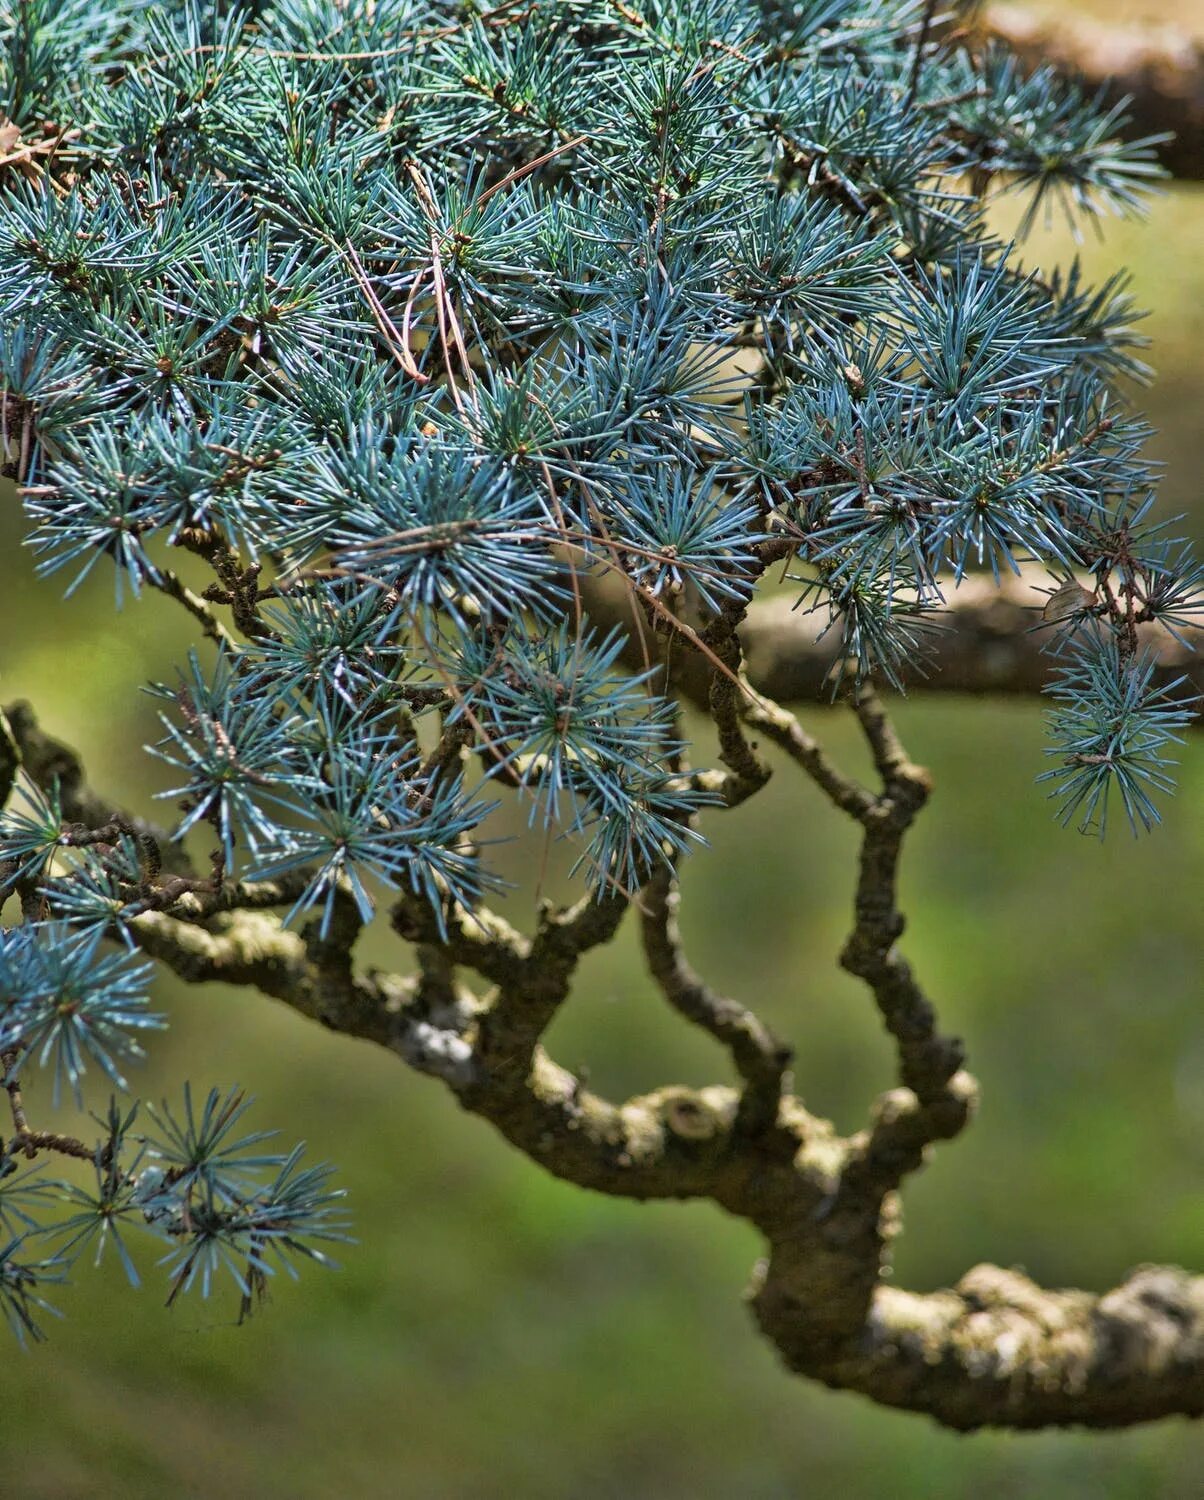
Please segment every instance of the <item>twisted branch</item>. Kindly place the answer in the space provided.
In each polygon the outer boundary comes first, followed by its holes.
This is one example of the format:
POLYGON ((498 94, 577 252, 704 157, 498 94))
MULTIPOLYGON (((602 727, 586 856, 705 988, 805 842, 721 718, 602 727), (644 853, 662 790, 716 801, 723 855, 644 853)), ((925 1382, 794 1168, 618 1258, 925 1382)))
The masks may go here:
MULTIPOLYGON (((487 910, 435 912, 406 896, 392 913, 395 929, 416 945, 416 976, 357 972, 353 957, 360 923, 352 901, 341 898, 325 938, 317 921, 295 933, 270 909, 240 906, 237 886, 210 897, 185 889, 170 909, 146 911, 130 923, 141 947, 185 981, 249 985, 332 1029, 388 1048, 417 1070, 442 1080, 463 1107, 491 1123, 507 1141, 566 1182, 638 1200, 704 1198, 756 1225, 768 1244, 751 1299, 755 1317, 791 1369, 885 1404, 928 1413, 951 1427, 1116 1426, 1173 1413, 1204 1413, 1204 1281, 1173 1269, 1142 1269, 1104 1298, 1079 1291, 1045 1291, 1016 1273, 980 1265, 949 1290, 917 1296, 883 1282, 899 1220, 897 1186, 936 1140, 951 1137, 969 1120, 976 1090, 961 1068, 961 1045, 938 1032, 934 1011, 895 945, 902 929, 895 888, 903 836, 928 796, 926 774, 911 764, 876 694, 864 685, 851 698, 882 786, 874 793, 847 780, 805 739, 795 758, 863 828, 853 930, 841 960, 867 983, 898 1049, 900 1084, 879 1099, 869 1128, 845 1139, 787 1090, 787 1052, 744 1005, 716 994, 686 963, 677 931, 675 880, 666 874, 646 882, 638 906, 649 969, 672 1005, 729 1049, 743 1087, 670 1085, 616 1104, 591 1091, 547 1054, 539 1038, 567 996, 581 955, 614 936, 630 900, 616 892, 560 910, 546 905, 530 938, 487 910), (463 967, 494 984, 481 1000, 457 978, 463 967)), ((36 778, 64 765, 79 776, 71 794, 80 810, 105 806, 85 790, 77 758, 44 751, 26 719, 27 768, 36 778)), ((762 695, 740 712, 790 740, 789 715, 762 695)))
POLYGON ((745 1086, 740 1101, 737 1123, 750 1132, 763 1129, 775 1119, 792 1053, 749 1009, 733 999, 717 994, 689 965, 682 947, 677 917, 681 893, 672 871, 662 867, 641 891, 640 910, 643 948, 650 973, 673 1008, 706 1031, 728 1050, 745 1086))
POLYGON ((967 1125, 977 1099, 977 1084, 962 1068, 966 1054, 961 1040, 940 1034, 934 1009, 896 945, 906 925, 897 901, 898 868, 904 836, 929 797, 930 783, 926 771, 911 763, 873 687, 863 683, 854 690, 852 702, 882 783, 881 795, 861 819, 863 833, 855 901, 855 926, 841 954, 841 966, 867 983, 898 1053, 900 1087, 878 1099, 870 1130, 853 1140, 844 1184, 881 1204, 886 1194, 923 1163, 925 1149, 937 1140, 952 1138, 967 1125))

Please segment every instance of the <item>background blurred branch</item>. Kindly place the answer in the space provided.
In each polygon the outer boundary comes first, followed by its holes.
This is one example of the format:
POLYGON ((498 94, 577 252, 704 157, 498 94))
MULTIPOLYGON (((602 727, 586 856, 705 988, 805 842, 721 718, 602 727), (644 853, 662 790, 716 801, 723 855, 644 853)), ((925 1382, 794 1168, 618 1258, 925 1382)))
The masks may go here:
MULTIPOLYGON (((1049 581, 1044 569, 1023 569, 1019 577, 1008 575, 998 587, 990 577, 972 577, 951 595, 939 618, 945 628, 935 634, 926 676, 913 675, 910 686, 913 691, 1037 695, 1049 681, 1056 662, 1045 651, 1053 630, 1035 630, 1049 595, 1038 590, 1049 581)), ((794 608, 794 595, 764 599, 751 605, 739 629, 747 675, 752 687, 781 703, 832 702, 829 674, 837 660, 840 634, 835 629, 819 640, 827 614, 810 614, 794 608)), ((1160 672, 1168 678, 1186 677, 1183 694, 1204 694, 1204 626, 1182 631, 1192 650, 1159 625, 1141 626, 1140 636, 1157 654, 1160 672)), ((631 613, 625 590, 609 580, 586 579, 584 589, 589 615, 600 626, 631 629, 631 613)), ((712 668, 698 652, 674 652, 673 681, 676 693, 705 708, 712 668)), ((631 636, 626 655, 633 668, 645 665, 646 644, 631 636)))
POLYGON ((978 23, 986 35, 1004 41, 1031 66, 1047 63, 1081 76, 1092 84, 1108 85, 1113 96, 1131 95, 1132 136, 1174 131, 1175 139, 1159 149, 1163 164, 1179 179, 1204 180, 1204 41, 1179 25, 1106 23, 1060 11, 1055 15, 1036 13, 1022 6, 1001 4, 985 6, 978 23))

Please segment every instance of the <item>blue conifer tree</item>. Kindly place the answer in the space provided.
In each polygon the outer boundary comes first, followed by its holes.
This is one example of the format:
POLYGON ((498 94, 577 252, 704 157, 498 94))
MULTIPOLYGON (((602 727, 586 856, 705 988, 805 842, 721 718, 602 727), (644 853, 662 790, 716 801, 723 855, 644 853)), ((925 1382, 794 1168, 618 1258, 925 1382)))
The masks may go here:
MULTIPOLYGON (((15 710, 0 744, 0 881, 21 919, 0 932, 0 1050, 15 1123, 0 1158, 0 1299, 18 1336, 37 1335, 47 1284, 110 1244, 136 1283, 127 1237, 148 1232, 163 1240, 170 1297, 227 1277, 248 1307, 277 1266, 322 1259, 348 1228, 326 1170, 269 1147, 237 1091, 155 1109, 107 1105, 94 1145, 29 1127, 20 1090, 34 1068, 50 1068, 56 1093, 126 1086, 125 1071, 154 1025, 149 957, 192 977, 243 975, 331 1023, 393 1043, 471 1094, 505 1050, 535 1044, 581 951, 609 936, 640 892, 666 892, 715 806, 740 802, 768 775, 745 727, 785 745, 871 833, 877 806, 744 678, 736 632, 750 603, 780 572, 836 642, 832 692, 854 702, 888 784, 899 769, 871 685, 914 682, 951 595, 969 573, 1044 564, 1049 576, 1043 638, 1055 656, 1049 777, 1062 819, 1101 830, 1116 802, 1135 829, 1157 822, 1174 744, 1195 708, 1144 651, 1144 626, 1182 630, 1200 601, 1201 568, 1152 514, 1144 427, 1117 391, 1142 370, 1124 280, 1090 289, 1078 271, 1045 280, 989 231, 982 200, 990 183, 1081 223, 1139 210, 1157 170, 1154 140, 1124 140, 1124 115, 1068 82, 949 32, 920 0, 533 0, 492 5, 441 0, 1 0, 0 113, 12 144, 0 161, 0 456, 20 487, 38 571, 72 587, 99 568, 123 595, 158 589, 191 612, 203 641, 156 694, 177 822, 165 830, 97 804, 72 757, 15 710), (512 795, 571 849, 585 898, 520 943, 488 911, 491 806, 512 795), (415 994, 349 975, 351 943, 384 899, 423 968, 415 994), (701 665, 719 741, 715 768, 693 768, 672 663, 701 665), (523 1003, 470 1014, 448 975, 471 964, 523 1003), (237 956, 238 917, 268 922, 280 955, 268 976, 237 956), (632 602, 626 630, 591 623, 591 600, 617 583, 632 602), (83 1186, 22 1168, 59 1152, 90 1165, 83 1186), (632 618, 646 639, 646 668, 631 668, 632 618)), ((782 1081, 782 1054, 729 1015, 702 1021, 733 1045, 751 1120, 764 1073, 782 1081)), ((845 960, 885 994, 865 923, 845 960)))

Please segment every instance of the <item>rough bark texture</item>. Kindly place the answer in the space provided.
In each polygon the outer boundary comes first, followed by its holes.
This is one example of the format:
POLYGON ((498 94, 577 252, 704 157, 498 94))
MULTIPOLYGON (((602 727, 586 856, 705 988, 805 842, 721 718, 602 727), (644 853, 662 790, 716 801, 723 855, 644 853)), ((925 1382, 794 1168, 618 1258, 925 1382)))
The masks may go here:
POLYGON ((775 1276, 773 1263, 753 1301, 759 1322, 792 1368, 835 1387, 857 1389, 882 1404, 930 1414, 945 1426, 961 1430, 993 1425, 1024 1429, 1068 1425, 1113 1427, 1175 1414, 1198 1416, 1204 1412, 1204 1280, 1170 1268, 1143 1267, 1102 1297, 1076 1291, 1045 1291, 1020 1273, 982 1264, 970 1272, 952 1289, 921 1296, 890 1287, 877 1288, 859 1339, 828 1351, 818 1348, 792 1298, 789 1283, 775 1276))
MULTIPOLYGON (((727 703, 721 738, 738 764, 748 749, 743 727, 769 733, 861 831, 862 847, 843 966, 863 980, 897 1049, 898 1082, 879 1097, 864 1128, 845 1138, 790 1091, 789 1051, 742 1002, 715 993, 687 961, 676 922, 677 888, 672 875, 655 875, 642 892, 545 910, 530 937, 487 910, 448 909, 443 930, 422 902, 405 897, 393 911, 393 928, 414 946, 418 972, 411 977, 355 969, 353 949, 361 927, 350 899, 342 904, 324 940, 316 924, 291 932, 269 907, 290 901, 289 890, 163 882, 159 905, 133 921, 140 946, 186 982, 249 985, 335 1030, 386 1047, 418 1071, 442 1080, 463 1108, 487 1120, 512 1144, 563 1181, 638 1200, 707 1199, 756 1225, 767 1243, 749 1299, 756 1321, 792 1371, 890 1406, 926 1413, 948 1427, 1121 1426, 1168 1415, 1204 1414, 1204 1280, 1173 1268, 1140 1267, 1108 1294, 1043 1289, 1018 1272, 978 1265, 951 1289, 916 1295, 888 1284, 891 1242, 902 1224, 898 1188, 925 1164, 935 1142, 955 1138, 972 1119, 978 1088, 963 1066, 963 1044, 941 1032, 934 1007, 899 949, 898 868, 905 835, 927 799, 928 775, 910 762, 875 691, 863 685, 847 698, 870 748, 880 786, 871 790, 842 775, 781 705, 744 689, 727 703), (539 1039, 570 991, 581 956, 613 936, 630 905, 636 907, 651 982, 677 1011, 728 1050, 739 1084, 692 1088, 670 1085, 617 1104, 600 1096, 549 1056, 539 1039), (480 997, 459 980, 464 969, 492 986, 480 997)), ((36 781, 59 775, 69 817, 116 816, 87 788, 77 757, 43 733, 27 706, 0 715, 0 791, 20 764, 36 781)))

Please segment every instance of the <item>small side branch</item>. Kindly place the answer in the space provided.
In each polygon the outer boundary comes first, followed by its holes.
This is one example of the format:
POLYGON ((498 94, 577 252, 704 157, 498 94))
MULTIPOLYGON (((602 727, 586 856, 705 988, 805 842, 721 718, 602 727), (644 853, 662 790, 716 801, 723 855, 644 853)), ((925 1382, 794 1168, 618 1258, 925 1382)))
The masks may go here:
POLYGON ((409 942, 440 947, 452 962, 469 968, 498 985, 506 986, 520 984, 530 955, 530 941, 507 921, 481 903, 472 912, 453 902, 445 913, 442 929, 437 915, 425 900, 406 892, 391 910, 390 919, 396 933, 409 942))
POLYGON ((29 1125, 19 1079, 14 1075, 19 1061, 19 1054, 13 1050, 0 1055, 0 1062, 5 1074, 4 1087, 8 1097, 13 1126, 13 1132, 5 1148, 0 1149, 0 1159, 20 1154, 32 1160, 43 1150, 90 1161, 95 1159, 95 1151, 75 1137, 55 1132, 34 1130, 29 1125))
POLYGON ((589 894, 567 909, 544 905, 534 937, 529 938, 482 904, 469 911, 453 903, 440 922, 435 912, 418 897, 403 896, 390 915, 394 929, 404 939, 441 952, 449 962, 467 967, 495 985, 481 1007, 478 1048, 483 1065, 514 1081, 524 1078, 536 1044, 567 997, 576 968, 584 954, 613 937, 631 901, 627 893, 613 888, 599 899, 589 894))
POLYGON ((771 699, 749 687, 746 691, 744 719, 787 753, 838 808, 860 821, 872 810, 876 799, 872 793, 837 768, 820 743, 802 727, 797 718, 771 699))
POLYGON ((880 1099, 872 1128, 860 1141, 845 1179, 873 1189, 878 1197, 898 1184, 904 1174, 920 1166, 925 1147, 935 1140, 952 1138, 967 1125, 976 1099, 976 1084, 962 1069, 965 1051, 961 1040, 939 1032, 935 1011, 896 945, 906 925, 897 903, 898 866, 905 834, 929 797, 930 783, 926 772, 910 761, 876 692, 869 683, 855 687, 852 703, 882 781, 882 794, 861 819, 863 829, 853 928, 841 955, 841 965, 869 985, 885 1025, 897 1047, 901 1089, 880 1099))
POLYGON ((705 642, 724 669, 713 668, 707 698, 707 706, 718 730, 720 758, 735 778, 734 801, 741 801, 754 794, 769 780, 772 769, 743 733, 744 693, 741 684, 742 654, 737 628, 744 616, 744 607, 729 604, 705 633, 705 642))
POLYGON ((173 570, 161 568, 156 576, 149 577, 147 581, 166 596, 175 600, 200 624, 203 634, 219 646, 234 647, 234 639, 209 608, 203 599, 188 588, 173 570))
POLYGON ((676 878, 664 868, 643 888, 639 905, 643 946, 649 970, 670 1004, 685 1018, 710 1033, 729 1053, 744 1084, 737 1120, 738 1127, 748 1131, 760 1131, 775 1120, 793 1053, 753 1012, 735 1000, 718 994, 694 971, 684 955, 678 923, 680 894, 676 878))
POLYGON ((481 1016, 478 1045, 483 1066, 499 1080, 517 1081, 526 1077, 537 1043, 569 995, 577 967, 585 954, 613 938, 631 902, 628 893, 613 888, 597 899, 591 893, 565 909, 544 906, 523 966, 512 982, 499 985, 488 997, 481 1016))

